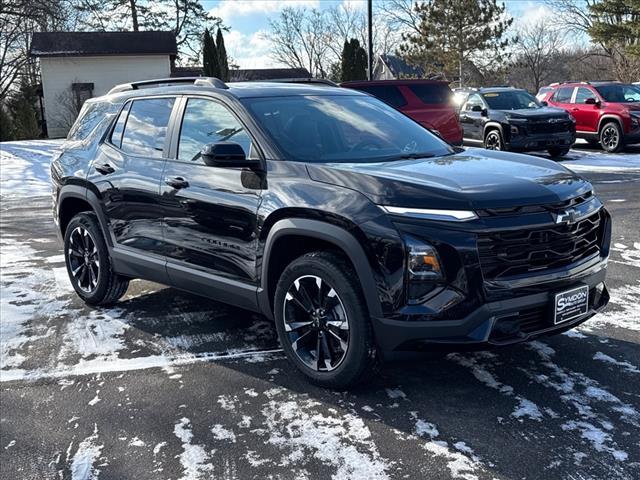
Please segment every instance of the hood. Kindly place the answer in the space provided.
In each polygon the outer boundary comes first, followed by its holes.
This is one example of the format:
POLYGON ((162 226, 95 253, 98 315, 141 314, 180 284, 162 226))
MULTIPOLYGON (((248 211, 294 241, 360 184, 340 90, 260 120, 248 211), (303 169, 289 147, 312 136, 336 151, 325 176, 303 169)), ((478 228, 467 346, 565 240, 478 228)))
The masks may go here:
POLYGON ((631 112, 637 113, 640 112, 640 103, 623 103, 625 104, 621 104, 631 112))
POLYGON ((568 114, 564 110, 551 107, 542 107, 544 108, 528 109, 504 110, 500 110, 498 111, 512 119, 533 120, 545 120, 553 118, 560 118, 565 120, 568 119, 568 114))
POLYGON ((483 149, 471 149, 454 155, 433 158, 376 163, 326 164, 308 164, 307 169, 312 180, 353 189, 364 194, 377 204, 402 207, 471 210, 557 203, 592 190, 590 183, 555 162, 531 156, 483 149))

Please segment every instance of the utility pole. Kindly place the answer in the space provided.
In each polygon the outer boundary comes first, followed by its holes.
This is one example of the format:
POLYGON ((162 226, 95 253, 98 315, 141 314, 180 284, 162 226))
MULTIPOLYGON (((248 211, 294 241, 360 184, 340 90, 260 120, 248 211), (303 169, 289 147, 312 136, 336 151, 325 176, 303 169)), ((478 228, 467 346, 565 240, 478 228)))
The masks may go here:
POLYGON ((373 47, 372 24, 372 0, 367 0, 367 5, 368 27, 368 43, 367 47, 368 61, 368 80, 372 80, 373 72, 373 47))

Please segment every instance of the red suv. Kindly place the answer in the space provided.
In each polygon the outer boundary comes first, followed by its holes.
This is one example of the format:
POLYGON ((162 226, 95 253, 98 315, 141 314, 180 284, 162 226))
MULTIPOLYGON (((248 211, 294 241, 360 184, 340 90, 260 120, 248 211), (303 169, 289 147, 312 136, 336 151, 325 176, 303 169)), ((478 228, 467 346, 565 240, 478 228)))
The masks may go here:
POLYGON ((603 149, 609 152, 617 152, 623 149, 625 144, 640 143, 640 86, 615 82, 567 82, 559 84, 552 84, 548 87, 543 87, 539 93, 543 100, 552 106, 562 108, 569 112, 576 120, 576 137, 587 139, 591 143, 600 142, 603 149), (548 88, 546 92, 541 91, 548 88))
POLYGON ((342 87, 356 89, 371 94, 405 114, 425 127, 435 132, 452 145, 462 145, 463 130, 460 125, 457 111, 452 99, 453 95, 447 82, 435 80, 405 80, 356 81, 341 83, 342 87))

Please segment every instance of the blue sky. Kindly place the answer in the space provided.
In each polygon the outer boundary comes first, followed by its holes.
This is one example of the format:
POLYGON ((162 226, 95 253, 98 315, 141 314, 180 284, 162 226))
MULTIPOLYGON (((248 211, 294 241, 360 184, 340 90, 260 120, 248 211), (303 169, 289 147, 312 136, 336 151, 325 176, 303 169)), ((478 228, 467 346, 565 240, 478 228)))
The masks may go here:
MULTIPOLYGON (((366 9, 366 0, 200 0, 206 9, 212 13, 222 18, 224 22, 232 30, 224 37, 228 52, 241 68, 264 68, 278 66, 268 57, 269 43, 265 36, 268 31, 269 19, 276 17, 281 9, 287 6, 302 6, 325 9, 337 5, 348 3, 353 7, 366 9)), ((521 23, 530 22, 550 13, 545 8, 543 2, 531 0, 506 0, 507 12, 521 23)), ((374 14, 378 0, 374 0, 374 14)))

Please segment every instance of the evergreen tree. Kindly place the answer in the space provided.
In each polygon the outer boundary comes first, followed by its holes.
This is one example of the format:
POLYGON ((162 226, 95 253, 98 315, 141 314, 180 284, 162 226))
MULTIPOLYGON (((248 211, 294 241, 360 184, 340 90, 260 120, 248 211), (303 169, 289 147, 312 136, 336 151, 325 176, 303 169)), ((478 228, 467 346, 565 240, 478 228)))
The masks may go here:
POLYGON ((203 66, 204 76, 211 77, 220 77, 221 73, 218 52, 213 38, 207 28, 205 31, 203 38, 203 46, 202 50, 203 58, 203 66))
POLYGON ((12 129, 11 136, 18 140, 27 140, 40 137, 41 133, 38 123, 38 118, 36 108, 37 97, 34 87, 27 84, 23 81, 18 92, 11 98, 8 103, 10 115, 12 120, 12 129))
POLYGON ((488 65, 502 62, 504 49, 514 41, 504 38, 507 30, 512 25, 513 19, 504 17, 505 5, 498 5, 496 0, 432 0, 427 3, 416 4, 415 12, 419 20, 417 32, 403 36, 403 42, 400 47, 400 54, 410 63, 424 68, 426 72, 434 70, 434 66, 443 65, 446 71, 460 76, 460 83, 462 86, 463 69, 465 64, 473 60, 482 60, 481 54, 488 65))
POLYGON ((640 72, 640 0, 601 0, 589 4, 588 8, 592 21, 588 29, 588 33, 594 42, 601 45, 613 61, 615 73, 621 81, 636 81, 640 72))
POLYGON ((0 141, 7 141, 14 140, 11 118, 8 113, 4 105, 0 103, 0 141))
POLYGON ((341 81, 364 80, 368 77, 366 73, 367 67, 367 56, 366 52, 357 39, 352 39, 348 41, 345 40, 341 58, 341 81))
POLYGON ((216 42, 216 46, 219 60, 220 76, 219 78, 224 81, 229 81, 229 70, 228 59, 223 36, 222 31, 219 27, 217 31, 216 42))

